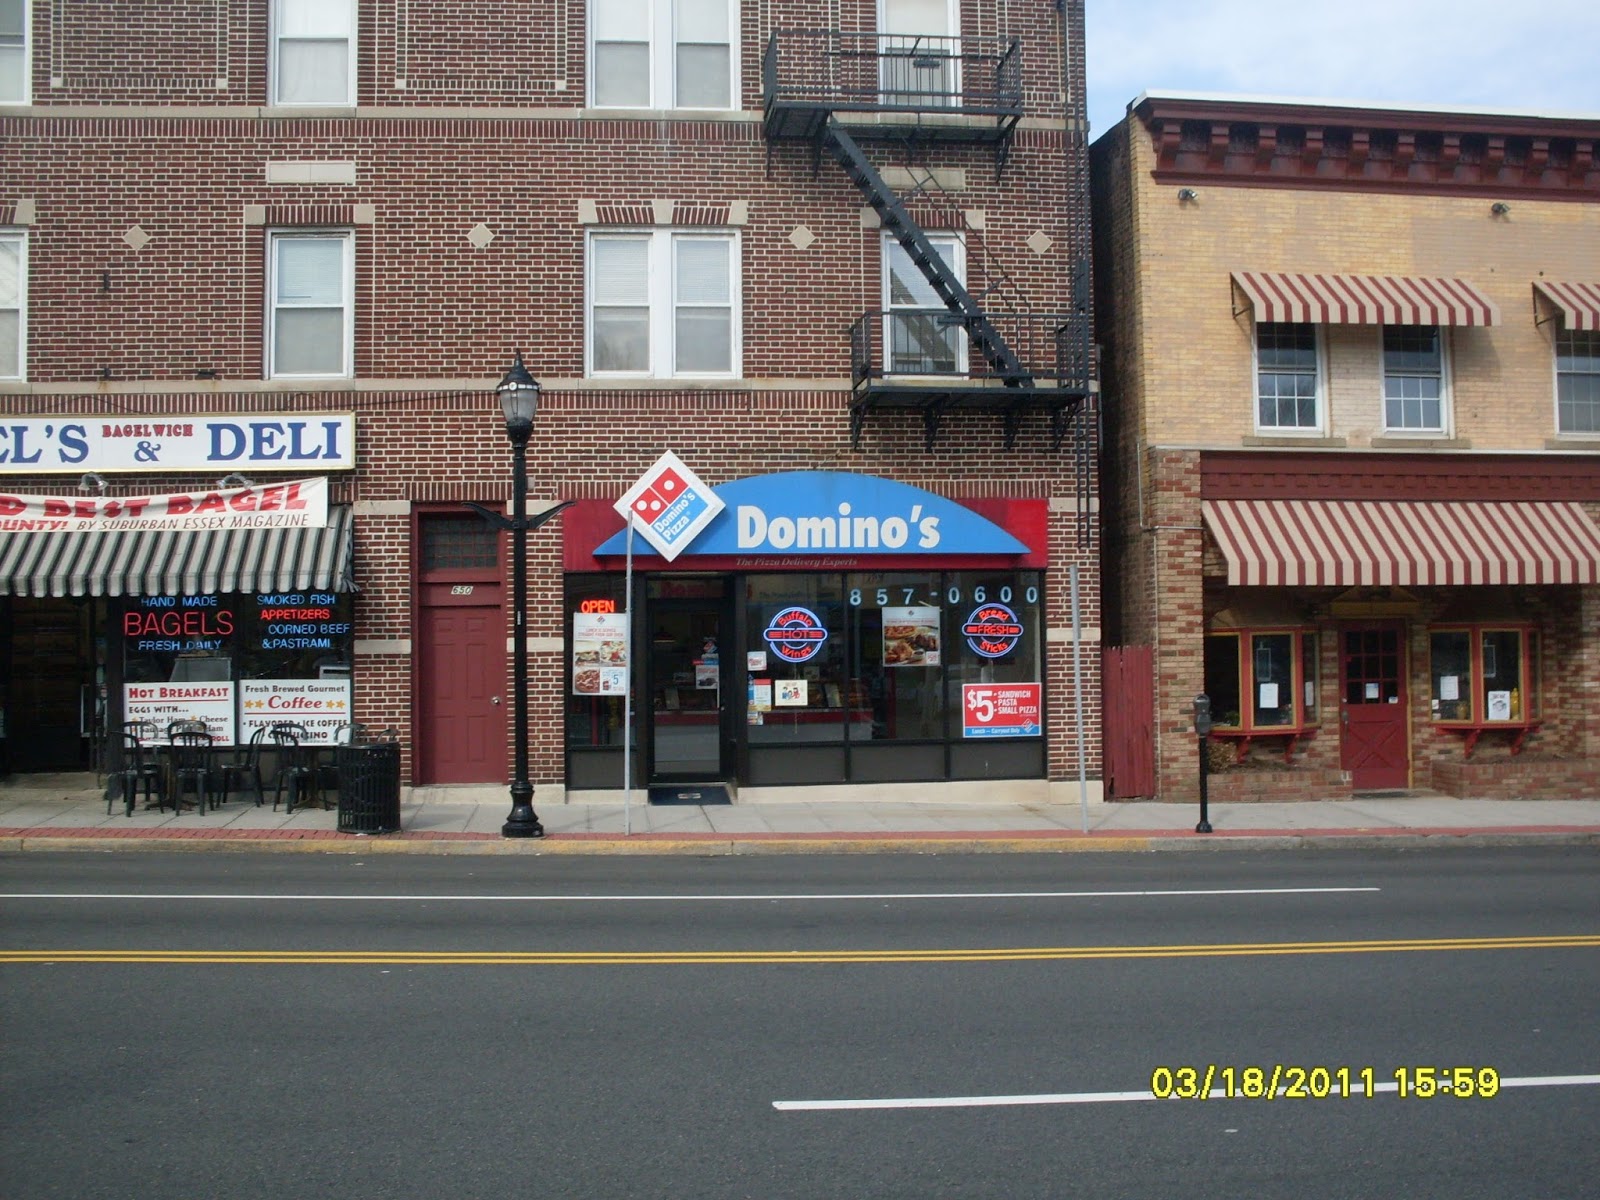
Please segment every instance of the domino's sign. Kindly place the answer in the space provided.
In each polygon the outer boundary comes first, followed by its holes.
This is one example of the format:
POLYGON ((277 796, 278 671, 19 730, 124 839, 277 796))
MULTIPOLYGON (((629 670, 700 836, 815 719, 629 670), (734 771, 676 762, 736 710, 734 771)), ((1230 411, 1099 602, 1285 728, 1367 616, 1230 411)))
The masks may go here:
POLYGON ((615 510, 664 558, 670 561, 676 558, 725 507, 724 502, 712 489, 702 483, 685 464, 669 451, 663 454, 614 505, 615 510))

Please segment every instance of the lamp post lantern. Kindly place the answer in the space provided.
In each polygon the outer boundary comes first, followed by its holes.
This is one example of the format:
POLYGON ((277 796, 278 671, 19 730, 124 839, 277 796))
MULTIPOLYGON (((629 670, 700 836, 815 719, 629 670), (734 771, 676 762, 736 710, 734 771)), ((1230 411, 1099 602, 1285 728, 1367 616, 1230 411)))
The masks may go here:
POLYGON ((501 831, 507 838, 542 837, 545 831, 531 804, 534 790, 529 776, 527 658, 527 588, 526 555, 527 534, 559 514, 571 501, 555 505, 530 518, 527 514, 527 477, 526 450, 531 434, 541 389, 524 364, 518 348, 513 363, 496 388, 513 454, 512 509, 510 519, 475 503, 467 505, 497 529, 508 529, 512 535, 513 662, 513 722, 514 775, 510 785, 511 811, 501 831))

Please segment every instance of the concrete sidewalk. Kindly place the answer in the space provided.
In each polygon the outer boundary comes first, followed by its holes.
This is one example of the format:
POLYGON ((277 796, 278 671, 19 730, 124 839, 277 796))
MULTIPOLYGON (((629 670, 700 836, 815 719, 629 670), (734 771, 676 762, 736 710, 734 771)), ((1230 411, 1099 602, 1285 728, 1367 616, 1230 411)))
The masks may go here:
POLYGON ((649 806, 639 792, 633 805, 534 803, 548 836, 540 840, 504 839, 499 834, 511 804, 499 789, 403 789, 400 832, 369 836, 339 832, 336 810, 302 809, 291 815, 238 797, 205 815, 138 809, 128 818, 119 802, 107 816, 104 793, 91 775, 18 776, 0 785, 0 850, 111 849, 444 853, 590 853, 711 854, 913 852, 923 853, 1285 848, 1382 842, 1387 845, 1551 843, 1600 845, 1600 800, 1486 802, 1419 793, 1330 801, 1211 805, 1209 835, 1196 833, 1197 806, 1148 803, 1037 804, 843 801, 649 806))

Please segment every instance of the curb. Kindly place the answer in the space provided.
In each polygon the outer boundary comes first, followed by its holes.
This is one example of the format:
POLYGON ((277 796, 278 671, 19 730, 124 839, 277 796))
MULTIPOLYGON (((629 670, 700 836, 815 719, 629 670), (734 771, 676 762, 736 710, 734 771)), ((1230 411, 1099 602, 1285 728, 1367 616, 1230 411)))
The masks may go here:
POLYGON ((827 854, 1119 853, 1347 849, 1360 845, 1396 849, 1523 846, 1600 845, 1600 829, 1577 827, 1520 831, 1468 830, 1307 832, 1243 831, 1204 835, 1161 832, 1141 835, 1061 834, 1048 831, 983 834, 877 834, 862 836, 825 834, 697 835, 555 835, 542 839, 505 839, 490 834, 261 836, 254 834, 194 836, 62 833, 0 836, 0 852, 47 852, 266 853, 593 856, 749 856, 827 854))

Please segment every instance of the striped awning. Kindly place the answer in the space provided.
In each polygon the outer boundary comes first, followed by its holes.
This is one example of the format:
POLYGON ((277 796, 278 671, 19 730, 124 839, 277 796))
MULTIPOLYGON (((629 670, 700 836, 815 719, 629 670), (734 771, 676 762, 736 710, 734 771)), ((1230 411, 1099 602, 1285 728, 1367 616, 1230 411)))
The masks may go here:
POLYGON ((1214 500, 1201 503, 1204 519, 1227 561, 1229 584, 1249 586, 1438 586, 1478 584, 1592 584, 1600 582, 1600 528, 1578 504, 1565 502, 1440 502, 1313 500, 1214 500))
POLYGON ((1600 331, 1600 283, 1576 283, 1535 280, 1533 285, 1560 313, 1565 328, 1569 331, 1600 331))
POLYGON ((0 595, 35 596, 105 596, 194 595, 238 592, 353 591, 353 521, 348 506, 330 506, 327 527, 189 531, 26 532, 0 536, 0 595))
POLYGON ((1481 326, 1500 323, 1498 307, 1464 280, 1416 277, 1282 273, 1238 271, 1231 274, 1232 281, 1254 309, 1257 321, 1323 324, 1481 326))

